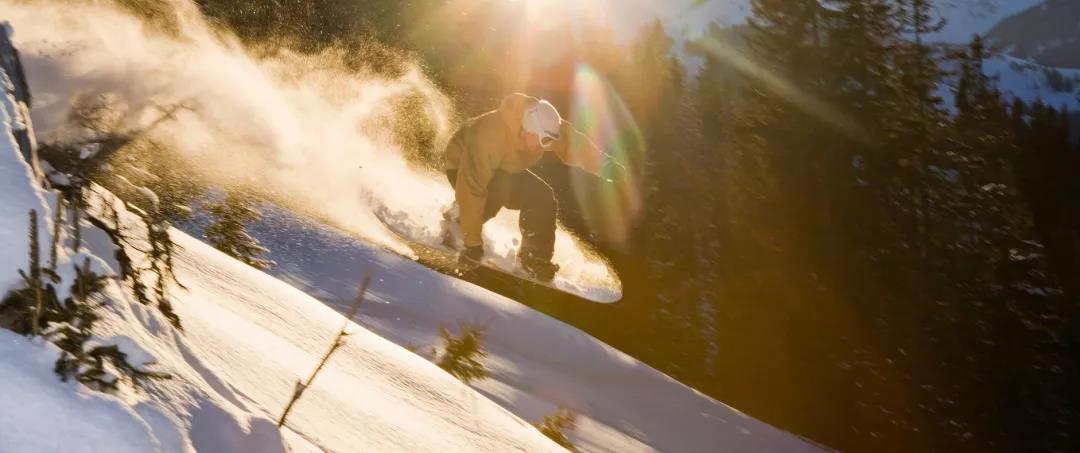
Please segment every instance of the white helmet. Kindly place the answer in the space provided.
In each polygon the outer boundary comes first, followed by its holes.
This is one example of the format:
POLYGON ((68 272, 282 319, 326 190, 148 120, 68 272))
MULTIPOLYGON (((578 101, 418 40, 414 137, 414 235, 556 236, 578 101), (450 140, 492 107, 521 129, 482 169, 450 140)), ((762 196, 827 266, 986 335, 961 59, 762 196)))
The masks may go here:
POLYGON ((538 136, 542 148, 549 149, 560 137, 561 117, 556 108, 549 102, 545 100, 541 100, 525 110, 523 117, 522 127, 526 132, 534 134, 538 136))

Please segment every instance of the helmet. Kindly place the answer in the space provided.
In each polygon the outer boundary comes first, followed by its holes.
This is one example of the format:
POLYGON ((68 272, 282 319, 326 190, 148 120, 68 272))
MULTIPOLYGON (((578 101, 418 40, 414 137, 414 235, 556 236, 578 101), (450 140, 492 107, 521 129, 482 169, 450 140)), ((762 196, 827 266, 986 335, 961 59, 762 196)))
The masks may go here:
POLYGON ((527 132, 538 136, 542 148, 549 149, 560 137, 561 117, 556 108, 549 102, 545 100, 537 102, 525 110, 523 117, 522 127, 527 132))

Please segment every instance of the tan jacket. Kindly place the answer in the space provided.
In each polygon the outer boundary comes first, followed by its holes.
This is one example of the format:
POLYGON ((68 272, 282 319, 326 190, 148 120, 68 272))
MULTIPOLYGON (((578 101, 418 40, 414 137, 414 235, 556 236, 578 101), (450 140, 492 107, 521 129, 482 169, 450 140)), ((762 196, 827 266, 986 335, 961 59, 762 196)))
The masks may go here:
POLYGON ((548 150, 538 149, 530 151, 519 138, 524 110, 540 100, 517 92, 504 98, 498 109, 468 120, 448 143, 445 155, 445 170, 457 169, 455 193, 461 211, 460 220, 466 246, 482 246, 483 212, 487 197, 487 187, 496 170, 512 173, 521 173, 537 163, 547 151, 554 152, 565 164, 578 167, 590 173, 599 175, 609 156, 604 153, 583 134, 566 121, 562 121, 559 140, 548 150))

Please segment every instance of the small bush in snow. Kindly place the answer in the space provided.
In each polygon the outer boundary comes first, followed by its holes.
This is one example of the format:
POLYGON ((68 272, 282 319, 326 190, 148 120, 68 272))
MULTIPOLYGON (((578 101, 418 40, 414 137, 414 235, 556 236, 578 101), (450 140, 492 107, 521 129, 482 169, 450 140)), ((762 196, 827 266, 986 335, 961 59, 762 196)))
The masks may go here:
MULTIPOLYGON (((182 330, 182 326, 179 318, 173 310, 167 293, 170 282, 184 288, 175 277, 173 260, 174 244, 169 234, 170 225, 162 213, 156 209, 141 217, 147 229, 147 241, 151 247, 146 256, 150 265, 149 269, 154 275, 154 300, 159 310, 170 322, 175 327, 182 330)), ((144 292, 140 297, 140 301, 148 306, 151 302, 144 292)))
POLYGON ((247 224, 260 218, 261 214, 252 207, 253 201, 250 197, 237 190, 230 190, 222 202, 210 205, 208 210, 217 220, 206 229, 206 236, 212 246, 228 255, 257 269, 266 270, 275 263, 262 257, 270 251, 259 244, 258 240, 250 236, 245 229, 247 224))
POLYGON ((23 335, 39 335, 42 331, 42 327, 49 322, 50 315, 58 305, 54 284, 59 283, 59 278, 51 269, 42 267, 40 255, 37 211, 31 210, 29 217, 29 265, 28 269, 18 271, 23 281, 23 286, 8 293, 0 302, 0 327, 9 329, 23 335))
POLYGON ((43 268, 38 250, 37 219, 36 212, 31 212, 29 271, 20 271, 24 281, 23 286, 6 294, 0 302, 0 326, 26 336, 42 336, 56 345, 62 351, 53 369, 63 381, 74 379, 93 389, 108 392, 117 390, 119 381, 126 379, 139 386, 147 379, 167 378, 168 375, 144 370, 127 362, 127 355, 114 345, 93 345, 93 326, 100 318, 96 312, 102 305, 100 298, 109 278, 95 273, 87 257, 82 266, 74 265, 75 277, 67 296, 62 299, 57 290, 62 278, 55 272, 59 228, 55 228, 49 267, 43 268))
POLYGON ((94 300, 106 286, 109 277, 98 275, 92 269, 88 258, 82 266, 75 266, 76 276, 70 291, 71 297, 67 298, 58 311, 58 322, 48 332, 49 339, 63 351, 53 368, 63 382, 72 378, 95 390, 110 392, 117 390, 119 382, 125 378, 133 384, 140 387, 146 379, 158 379, 170 377, 165 374, 148 371, 128 363, 127 355, 114 345, 93 345, 93 324, 101 318, 95 312, 104 305, 94 300))
POLYGON ((115 258, 119 264, 120 277, 130 285, 133 294, 140 303, 150 306, 155 305, 174 327, 182 329, 179 317, 174 313, 167 292, 170 285, 184 286, 175 279, 172 260, 174 246, 169 235, 169 218, 183 218, 191 213, 181 206, 201 192, 183 165, 164 146, 147 137, 154 128, 174 118, 179 111, 186 109, 183 105, 160 107, 161 115, 143 129, 130 129, 123 120, 131 113, 130 108, 114 96, 107 93, 77 97, 72 103, 68 120, 79 130, 57 142, 42 145, 38 153, 47 163, 49 180, 64 194, 67 203, 71 208, 75 251, 79 251, 81 240, 80 221, 83 217, 108 235, 116 247, 115 258), (142 249, 142 241, 132 241, 110 202, 105 203, 104 211, 97 216, 87 213, 87 194, 95 190, 91 182, 99 184, 118 196, 127 210, 139 214, 145 226, 145 242, 150 249, 142 249), (140 251, 143 259, 133 259, 129 250, 140 251))
POLYGON ((549 416, 545 416, 542 422, 535 425, 540 432, 551 439, 558 444, 571 451, 576 451, 574 446, 565 434, 565 431, 576 429, 576 414, 565 408, 560 408, 557 412, 549 416))
POLYGON ((440 355, 437 351, 433 351, 434 358, 438 366, 467 384, 473 381, 488 377, 488 372, 481 360, 487 355, 483 348, 483 341, 486 328, 473 325, 463 325, 458 328, 461 332, 461 337, 455 337, 443 326, 439 326, 439 332, 444 342, 443 350, 440 355))

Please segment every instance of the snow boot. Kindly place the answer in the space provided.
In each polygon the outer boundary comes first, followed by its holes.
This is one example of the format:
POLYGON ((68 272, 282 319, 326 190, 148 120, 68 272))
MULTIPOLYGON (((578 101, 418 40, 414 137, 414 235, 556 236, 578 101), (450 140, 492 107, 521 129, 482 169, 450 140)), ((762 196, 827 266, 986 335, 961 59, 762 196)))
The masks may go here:
POLYGON ((559 269, 559 265, 546 260, 533 258, 527 255, 520 255, 519 258, 523 268, 535 279, 541 282, 548 283, 552 281, 559 269))

